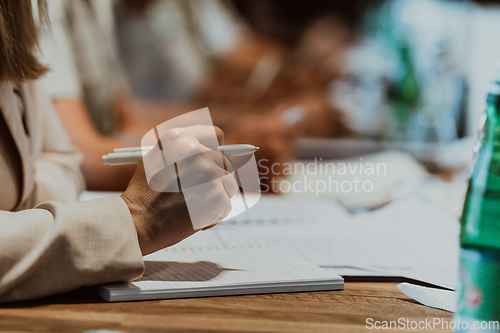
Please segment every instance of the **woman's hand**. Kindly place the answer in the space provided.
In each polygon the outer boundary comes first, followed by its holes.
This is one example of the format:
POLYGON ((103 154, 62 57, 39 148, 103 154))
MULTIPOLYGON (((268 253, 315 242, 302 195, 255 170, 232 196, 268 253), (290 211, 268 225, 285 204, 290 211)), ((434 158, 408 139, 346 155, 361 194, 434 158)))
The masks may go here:
MULTIPOLYGON (((148 163, 163 161, 160 150, 150 151, 137 169, 125 192, 121 196, 129 208, 137 231, 139 242, 143 256, 174 244, 195 233, 198 225, 209 226, 215 225, 227 216, 231 210, 230 198, 237 193, 238 187, 231 171, 231 163, 220 153, 205 145, 214 132, 214 127, 201 125, 169 130, 161 136, 161 143, 169 145, 162 150, 172 159, 178 161, 175 166, 160 168, 154 179, 147 180, 144 166, 149 167, 148 163), (178 189, 180 184, 180 192, 171 189, 178 189), (165 192, 157 191, 165 188, 165 192)), ((215 127, 215 131, 219 144, 223 143, 224 134, 219 128, 215 127)))

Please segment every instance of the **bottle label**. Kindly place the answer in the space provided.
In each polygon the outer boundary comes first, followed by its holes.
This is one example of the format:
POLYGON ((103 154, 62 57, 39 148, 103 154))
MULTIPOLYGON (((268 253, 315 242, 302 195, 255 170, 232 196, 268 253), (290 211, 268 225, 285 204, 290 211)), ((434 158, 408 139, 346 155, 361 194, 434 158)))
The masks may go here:
POLYGON ((480 321, 496 321, 500 320, 500 253, 480 252, 476 250, 468 249, 460 249, 460 260, 459 279, 457 315, 459 318, 480 321))

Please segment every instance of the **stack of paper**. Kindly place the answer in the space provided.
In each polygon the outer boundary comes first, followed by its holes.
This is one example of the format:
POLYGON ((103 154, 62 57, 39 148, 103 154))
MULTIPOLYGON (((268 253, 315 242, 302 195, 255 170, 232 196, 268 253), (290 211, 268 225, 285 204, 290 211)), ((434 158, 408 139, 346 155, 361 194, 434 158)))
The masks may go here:
POLYGON ((333 290, 343 289, 343 279, 332 271, 324 270, 315 265, 296 258, 293 254, 271 247, 221 247, 217 246, 205 247, 191 248, 179 247, 165 249, 145 257, 146 263, 146 272, 141 279, 130 283, 102 285, 97 290, 98 294, 108 301, 122 301, 156 299, 233 295, 287 292, 333 290))

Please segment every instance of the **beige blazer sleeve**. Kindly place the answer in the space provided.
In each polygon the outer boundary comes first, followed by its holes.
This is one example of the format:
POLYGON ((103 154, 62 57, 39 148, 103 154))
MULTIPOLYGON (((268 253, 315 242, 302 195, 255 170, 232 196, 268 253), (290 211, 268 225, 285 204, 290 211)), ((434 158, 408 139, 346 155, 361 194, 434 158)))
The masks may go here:
POLYGON ((0 302, 14 301, 37 298, 48 295, 72 290, 82 286, 115 281, 129 281, 142 276, 144 265, 132 219, 125 203, 119 196, 82 202, 61 204, 53 202, 42 203, 35 208, 18 212, 0 211, 0 302))
MULTIPOLYGON (((0 121, 4 121, 13 139, 0 141, 0 145, 12 145, 8 151, 17 151, 22 162, 21 201, 15 212, 0 210, 0 302, 31 299, 71 290, 83 286, 115 281, 129 281, 142 276, 144 265, 134 225, 128 207, 120 197, 115 197, 82 202, 67 202, 76 200, 82 187, 82 177, 79 170, 80 154, 71 144, 53 108, 34 82, 20 84, 17 95, 12 84, 0 82, 0 121), (46 201, 33 208, 32 202, 46 201), (25 109, 25 127, 21 118, 25 109)), ((6 171, 0 174, 0 184, 11 177, 6 171)))
POLYGON ((37 204, 44 201, 71 202, 77 201, 81 192, 84 188, 84 180, 79 168, 82 160, 82 155, 71 142, 51 102, 38 84, 32 84, 29 87, 36 103, 32 108, 39 108, 35 114, 35 120, 38 125, 38 130, 34 144, 39 146, 34 149, 39 152, 34 162, 34 169, 35 195, 33 205, 37 204))

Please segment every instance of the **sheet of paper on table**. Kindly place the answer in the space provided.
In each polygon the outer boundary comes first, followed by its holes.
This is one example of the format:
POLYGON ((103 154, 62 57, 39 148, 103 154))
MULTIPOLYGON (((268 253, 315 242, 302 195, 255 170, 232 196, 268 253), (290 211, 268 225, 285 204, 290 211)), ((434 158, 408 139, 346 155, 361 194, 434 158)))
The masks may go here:
POLYGON ((459 225, 457 218, 435 207, 419 198, 409 197, 399 200, 376 211, 364 214, 350 215, 341 205, 331 200, 307 200, 295 198, 264 197, 254 208, 233 219, 224 222, 215 228, 198 233, 176 245, 180 247, 217 245, 228 247, 241 245, 254 246, 275 245, 321 267, 330 269, 341 275, 349 276, 400 277, 416 280, 452 289, 456 287, 456 279, 458 272, 458 247, 459 225))
POLYGON ((425 287, 417 285, 406 283, 402 283, 397 286, 399 290, 407 296, 415 300, 424 305, 431 307, 440 309, 451 312, 455 312, 457 307, 457 292, 453 291, 425 287))

